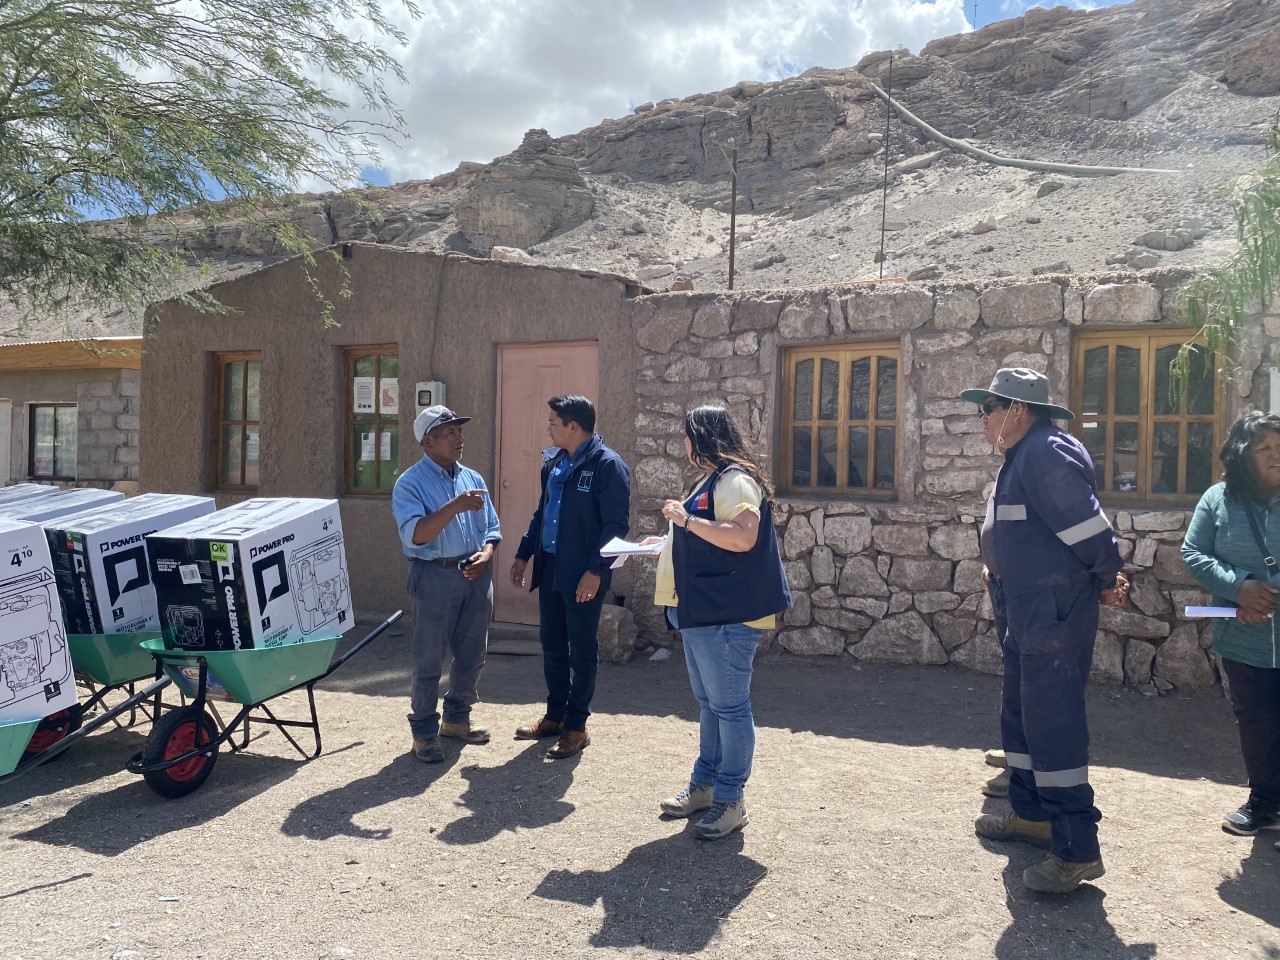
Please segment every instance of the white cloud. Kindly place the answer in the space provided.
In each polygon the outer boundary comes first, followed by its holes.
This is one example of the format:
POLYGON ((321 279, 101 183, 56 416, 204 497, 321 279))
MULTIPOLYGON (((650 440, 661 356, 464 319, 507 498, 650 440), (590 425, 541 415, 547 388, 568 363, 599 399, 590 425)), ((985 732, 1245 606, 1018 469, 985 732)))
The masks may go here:
MULTIPOLYGON (((434 176, 466 160, 486 162, 515 148, 527 129, 540 127, 559 137, 628 113, 638 103, 719 90, 745 79, 774 80, 798 74, 812 66, 849 67, 870 51, 904 45, 916 53, 931 39, 969 30, 974 0, 608 0, 425 0, 422 19, 411 23, 402 11, 392 11, 411 38, 400 56, 409 82, 393 93, 402 105, 411 141, 384 150, 383 164, 393 181, 434 176)), ((1018 14, 1033 4, 1024 0, 979 0, 979 22, 1018 14)))

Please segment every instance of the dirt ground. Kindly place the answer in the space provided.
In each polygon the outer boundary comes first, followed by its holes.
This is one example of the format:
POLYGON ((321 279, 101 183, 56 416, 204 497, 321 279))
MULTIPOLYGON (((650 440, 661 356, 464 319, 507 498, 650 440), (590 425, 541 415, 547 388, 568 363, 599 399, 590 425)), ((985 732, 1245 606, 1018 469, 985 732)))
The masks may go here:
MULTIPOLYGON (((1243 801, 1243 770, 1228 709, 1221 699, 1148 699, 1110 687, 1091 691, 1094 779, 1101 807, 1105 878, 1067 899, 1046 898, 1023 889, 1020 872, 1040 855, 1035 849, 979 842, 971 832, 973 815, 1005 806, 979 796, 983 748, 996 742, 998 680, 952 668, 860 667, 851 661, 761 657, 754 680, 758 751, 747 798, 752 821, 743 833, 710 845, 693 839, 687 822, 660 818, 656 801, 685 782, 696 744, 695 713, 681 658, 601 667, 589 748, 577 759, 545 761, 542 745, 511 739, 515 726, 539 715, 543 690, 538 658, 491 655, 476 716, 496 733, 490 746, 447 745, 445 763, 428 767, 407 754, 405 633, 381 638, 316 690, 327 750, 314 762, 302 764, 279 734, 271 731, 241 755, 222 754, 208 783, 185 800, 162 800, 122 765, 144 742, 139 731, 96 732, 58 761, 0 788, 0 954, 7 958, 520 958, 616 956, 984 958, 1280 958, 1280 833, 1250 841, 1221 833, 1219 816, 1243 801)), ((305 701, 296 694, 272 704, 294 715, 305 701)))

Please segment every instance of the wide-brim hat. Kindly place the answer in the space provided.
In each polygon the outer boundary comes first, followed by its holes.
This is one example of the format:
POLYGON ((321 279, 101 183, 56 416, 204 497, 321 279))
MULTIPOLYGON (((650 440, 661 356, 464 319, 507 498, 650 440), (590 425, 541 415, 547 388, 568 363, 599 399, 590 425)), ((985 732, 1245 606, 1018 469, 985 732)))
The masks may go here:
POLYGON ((425 435, 435 428, 445 423, 455 423, 460 426, 470 421, 471 417, 460 417, 451 410, 443 405, 438 404, 426 408, 419 413, 415 419, 414 424, 415 437, 420 444, 425 435))
POLYGON ((961 391, 961 399, 981 405, 987 397, 992 395, 1011 401, 1018 401, 1039 406, 1046 409, 1051 419, 1070 420, 1075 418, 1074 413, 1065 407, 1051 403, 1049 397, 1049 381, 1043 374, 1028 368, 1000 368, 988 388, 974 388, 961 391))

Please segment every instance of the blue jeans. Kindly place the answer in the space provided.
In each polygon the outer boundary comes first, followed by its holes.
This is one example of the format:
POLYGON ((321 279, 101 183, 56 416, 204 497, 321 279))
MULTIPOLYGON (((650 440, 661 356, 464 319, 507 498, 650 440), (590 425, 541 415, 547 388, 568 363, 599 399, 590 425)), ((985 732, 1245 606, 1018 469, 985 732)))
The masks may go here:
POLYGON ((699 753, 692 770, 691 782, 700 786, 712 785, 714 802, 735 803, 742 800, 745 785, 750 775, 755 745, 755 730, 751 707, 750 688, 754 656, 763 631, 743 624, 680 629, 692 692, 700 707, 699 753))

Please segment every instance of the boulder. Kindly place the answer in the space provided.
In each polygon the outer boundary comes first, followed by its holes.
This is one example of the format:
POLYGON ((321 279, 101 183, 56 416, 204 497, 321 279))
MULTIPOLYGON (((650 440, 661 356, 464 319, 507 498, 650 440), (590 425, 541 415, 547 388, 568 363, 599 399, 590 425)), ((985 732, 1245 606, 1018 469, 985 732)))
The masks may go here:
POLYGON ((624 663, 630 660, 634 651, 638 630, 631 612, 624 607, 606 604, 601 609, 601 615, 597 635, 599 646, 599 657, 601 661, 611 663, 624 663))
POLYGON ((869 628, 861 641, 853 647, 852 653, 859 660, 878 662, 923 664, 939 664, 948 662, 947 654, 938 638, 917 613, 909 612, 876 623, 869 628))
POLYGON ((804 655, 838 655, 844 651, 846 640, 845 634, 840 631, 824 625, 817 625, 803 628, 784 630, 779 633, 778 640, 783 648, 793 653, 804 655))
POLYGON ((868 597, 889 597, 890 590, 872 562, 867 557, 857 556, 849 559, 842 570, 838 587, 838 593, 843 596, 868 597))
POLYGON ((1202 690, 1216 686, 1216 676, 1205 651, 1200 646, 1197 625, 1188 623, 1179 625, 1155 653, 1154 675, 1173 684, 1177 688, 1183 690, 1202 690))

